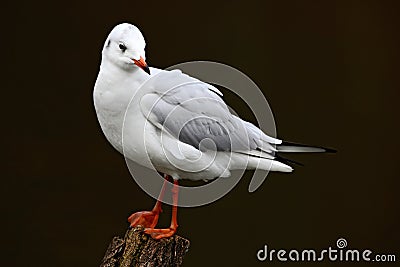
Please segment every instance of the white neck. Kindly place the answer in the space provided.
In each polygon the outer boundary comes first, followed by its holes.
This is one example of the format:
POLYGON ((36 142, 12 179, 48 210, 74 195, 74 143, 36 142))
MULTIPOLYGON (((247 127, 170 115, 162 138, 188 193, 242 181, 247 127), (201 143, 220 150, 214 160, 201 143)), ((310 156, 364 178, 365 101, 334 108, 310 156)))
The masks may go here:
POLYGON ((122 145, 121 140, 123 120, 125 112, 132 97, 143 82, 144 82, 151 77, 139 67, 125 70, 106 60, 102 60, 99 73, 96 82, 93 95, 94 99, 94 103, 98 119, 105 135, 115 148, 122 153, 122 145))

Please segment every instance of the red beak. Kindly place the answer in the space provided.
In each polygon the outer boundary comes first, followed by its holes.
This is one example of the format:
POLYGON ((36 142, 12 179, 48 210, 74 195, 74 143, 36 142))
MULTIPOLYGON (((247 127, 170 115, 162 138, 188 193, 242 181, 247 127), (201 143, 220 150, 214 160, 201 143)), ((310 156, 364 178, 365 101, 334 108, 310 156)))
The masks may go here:
POLYGON ((150 75, 150 70, 147 64, 143 58, 143 56, 142 58, 141 55, 139 60, 133 59, 133 60, 135 64, 136 65, 142 69, 147 73, 150 75))

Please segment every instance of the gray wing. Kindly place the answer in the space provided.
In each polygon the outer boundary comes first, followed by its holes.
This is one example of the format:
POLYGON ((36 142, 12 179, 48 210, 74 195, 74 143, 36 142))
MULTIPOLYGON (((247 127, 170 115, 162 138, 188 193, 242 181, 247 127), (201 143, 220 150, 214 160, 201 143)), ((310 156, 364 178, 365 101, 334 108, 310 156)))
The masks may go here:
POLYGON ((270 153, 275 150, 271 144, 279 144, 280 140, 265 135, 262 131, 252 124, 241 119, 231 114, 227 106, 219 95, 219 91, 212 86, 184 74, 179 71, 169 71, 158 74, 154 78, 152 86, 153 90, 143 96, 140 103, 142 111, 148 119, 151 122, 159 128, 167 131, 177 139, 194 147, 201 150, 236 151, 246 152, 258 149, 270 153))

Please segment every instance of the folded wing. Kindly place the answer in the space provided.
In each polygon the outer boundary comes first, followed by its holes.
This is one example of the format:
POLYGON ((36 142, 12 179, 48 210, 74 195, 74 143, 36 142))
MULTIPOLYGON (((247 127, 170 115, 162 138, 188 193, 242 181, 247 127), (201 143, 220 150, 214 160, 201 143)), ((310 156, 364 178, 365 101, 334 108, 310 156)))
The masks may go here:
POLYGON ((272 158, 275 150, 274 145, 281 143, 281 140, 270 137, 265 134, 258 128, 252 124, 241 119, 231 113, 219 94, 221 94, 215 87, 184 74, 177 70, 172 71, 164 71, 159 73, 152 78, 151 84, 151 90, 144 95, 140 102, 140 107, 143 113, 149 121, 161 130, 166 131, 177 139, 200 150, 233 151, 261 157, 272 158))

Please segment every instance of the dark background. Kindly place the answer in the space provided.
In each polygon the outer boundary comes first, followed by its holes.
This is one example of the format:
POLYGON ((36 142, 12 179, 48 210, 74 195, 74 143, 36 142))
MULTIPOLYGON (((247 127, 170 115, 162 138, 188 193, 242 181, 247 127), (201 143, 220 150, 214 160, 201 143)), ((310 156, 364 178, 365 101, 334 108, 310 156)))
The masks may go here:
MULTIPOLYGON (((191 239, 191 248, 185 259, 184 266, 269 266, 256 260, 256 253, 265 243, 271 248, 323 249, 334 245, 339 236, 346 238, 350 248, 370 249, 376 253, 396 254, 398 263, 400 257, 398 152, 399 148, 399 89, 397 79, 399 68, 399 7, 390 1, 210 1, 173 3, 169 1, 70 1, 62 3, 51 1, 19 1, 15 5, 3 4, 3 20, 2 43, 7 46, 2 52, 4 81, 1 90, 2 110, 2 228, 1 266, 98 266, 112 237, 127 230, 126 218, 133 211, 151 208, 155 201, 141 191, 130 176, 123 159, 105 140, 98 125, 92 102, 92 91, 99 67, 101 47, 108 33, 117 23, 128 21, 138 25, 147 40, 147 60, 150 65, 163 68, 185 61, 208 60, 226 63, 248 74, 264 92, 275 115, 278 137, 288 140, 332 147, 339 151, 333 155, 297 155, 290 157, 305 164, 290 175, 273 173, 255 193, 247 193, 250 173, 225 198, 204 207, 179 209, 179 234, 191 239)), ((246 118, 251 118, 240 106, 228 97, 227 102, 246 118)), ((352 263, 330 263, 326 261, 314 266, 364 266, 352 263)), ((170 216, 167 208, 160 224, 167 227, 170 216)), ((307 265, 299 263, 281 263, 290 266, 307 265)))

